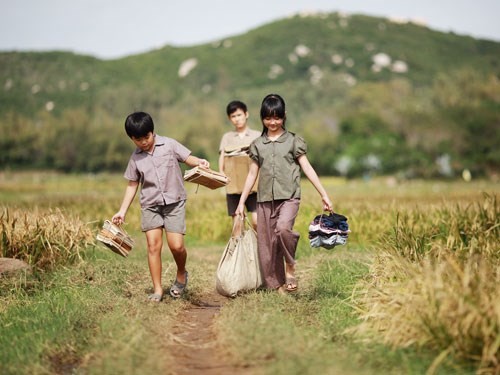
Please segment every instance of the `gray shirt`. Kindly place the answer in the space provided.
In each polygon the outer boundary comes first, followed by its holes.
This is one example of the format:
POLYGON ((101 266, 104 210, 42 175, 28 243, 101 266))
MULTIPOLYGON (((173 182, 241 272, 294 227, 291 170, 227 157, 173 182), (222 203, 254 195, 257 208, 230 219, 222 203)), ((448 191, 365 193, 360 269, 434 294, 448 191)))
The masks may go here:
POLYGON ((304 139, 290 132, 286 131, 277 140, 272 141, 265 135, 260 136, 251 144, 249 155, 260 166, 257 202, 263 202, 286 199, 299 198, 301 194, 300 183, 301 173, 297 158, 307 152, 307 147, 304 139))
POLYGON ((125 178, 131 181, 137 181, 141 184, 140 203, 142 208, 175 203, 187 199, 182 172, 179 163, 185 161, 192 152, 174 139, 161 136, 155 135, 155 146, 152 154, 147 153, 138 148, 134 151, 129 160, 128 165, 124 174, 125 178))

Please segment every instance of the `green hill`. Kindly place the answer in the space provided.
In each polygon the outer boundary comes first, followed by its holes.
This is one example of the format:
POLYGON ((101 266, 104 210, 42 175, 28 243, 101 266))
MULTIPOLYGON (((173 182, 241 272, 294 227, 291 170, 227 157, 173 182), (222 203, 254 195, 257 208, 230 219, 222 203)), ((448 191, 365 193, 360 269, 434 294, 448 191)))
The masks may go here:
POLYGON ((132 146, 122 130, 123 118, 133 110, 145 110, 152 114, 160 134, 172 136, 215 163, 220 135, 230 129, 224 111, 227 102, 235 98, 246 101, 250 109, 253 128, 261 129, 258 114, 261 98, 271 91, 284 95, 288 105, 288 126, 308 140, 310 159, 322 174, 343 174, 347 175, 400 173, 403 177, 451 175, 466 167, 476 174, 497 174, 500 164, 498 127, 500 120, 500 43, 435 31, 419 25, 393 23, 386 19, 358 15, 346 16, 334 13, 304 17, 296 16, 271 23, 245 33, 213 43, 186 48, 166 47, 146 53, 109 61, 57 51, 44 53, 20 52, 0 53, 0 108, 5 135, 0 144, 8 152, 0 157, 0 167, 46 167, 72 171, 122 170, 132 146))

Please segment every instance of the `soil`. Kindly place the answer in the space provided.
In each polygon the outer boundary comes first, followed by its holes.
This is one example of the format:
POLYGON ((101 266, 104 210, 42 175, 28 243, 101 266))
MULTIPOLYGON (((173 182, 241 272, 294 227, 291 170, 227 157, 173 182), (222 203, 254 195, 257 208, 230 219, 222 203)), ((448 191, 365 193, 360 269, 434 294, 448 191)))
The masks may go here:
POLYGON ((171 370, 173 375, 194 375, 199 374, 208 375, 245 374, 256 373, 248 367, 237 366, 233 364, 225 357, 223 348, 217 346, 217 338, 214 329, 214 320, 224 303, 227 299, 219 295, 215 291, 204 295, 202 299, 192 304, 177 317, 176 322, 172 329, 171 345, 169 349, 173 354, 174 362, 171 370))
MULTIPOLYGON (((213 287, 200 288, 195 296, 182 298, 190 303, 174 318, 175 324, 169 329, 170 335, 168 340, 167 349, 171 356, 169 374, 174 375, 232 375, 236 374, 243 375, 261 373, 257 365, 249 367, 241 363, 235 363, 234 358, 230 357, 228 351, 218 340, 215 325, 215 321, 225 303, 231 300, 221 295, 216 292, 211 275, 215 275, 216 269, 221 252, 220 247, 191 248, 189 251, 193 268, 202 263, 198 276, 206 286, 213 285, 213 287)), ((166 270, 167 274, 172 273, 174 269, 166 270)), ((193 274, 197 271, 193 270, 193 274)))

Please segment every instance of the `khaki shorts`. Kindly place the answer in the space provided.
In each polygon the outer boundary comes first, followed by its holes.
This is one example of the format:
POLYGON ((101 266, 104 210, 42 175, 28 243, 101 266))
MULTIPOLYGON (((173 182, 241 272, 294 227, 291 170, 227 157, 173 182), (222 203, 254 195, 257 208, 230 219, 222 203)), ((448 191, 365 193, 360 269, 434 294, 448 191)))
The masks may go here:
POLYGON ((168 205, 155 206, 141 209, 141 228, 143 232, 162 227, 168 232, 185 234, 186 230, 185 217, 185 200, 184 200, 168 205))

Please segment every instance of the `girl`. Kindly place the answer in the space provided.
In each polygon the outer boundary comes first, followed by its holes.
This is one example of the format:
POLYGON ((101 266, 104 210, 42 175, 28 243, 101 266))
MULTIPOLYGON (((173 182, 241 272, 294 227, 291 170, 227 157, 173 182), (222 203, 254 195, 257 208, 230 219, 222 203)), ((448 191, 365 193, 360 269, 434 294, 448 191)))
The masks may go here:
POLYGON ((281 292, 293 292, 297 290, 298 286, 295 276, 295 255, 299 234, 293 231, 294 222, 298 212, 300 200, 300 168, 319 193, 321 197, 324 210, 332 211, 332 204, 315 171, 309 162, 306 155, 307 148, 303 139, 286 130, 285 126, 286 118, 285 103, 282 97, 276 94, 269 94, 263 100, 260 112, 263 129, 261 136, 252 142, 250 149, 250 155, 252 162, 235 215, 244 215, 244 203, 258 175, 259 177, 257 196, 257 229, 258 247, 262 276, 266 287, 281 292))

